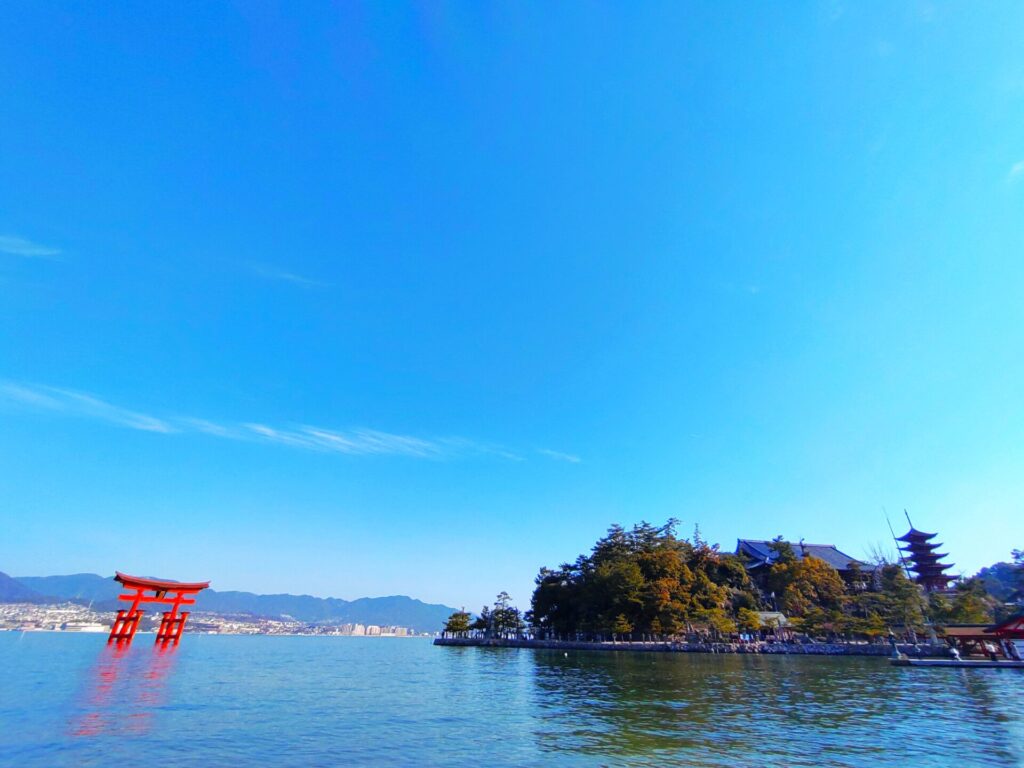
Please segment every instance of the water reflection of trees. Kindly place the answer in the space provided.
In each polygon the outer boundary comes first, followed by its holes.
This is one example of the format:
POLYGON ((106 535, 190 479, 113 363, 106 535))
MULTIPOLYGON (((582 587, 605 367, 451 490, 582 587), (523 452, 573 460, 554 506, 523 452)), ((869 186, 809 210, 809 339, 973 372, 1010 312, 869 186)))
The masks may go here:
MULTIPOLYGON (((1022 721, 1017 715, 987 703, 985 684, 964 687, 957 684, 937 696, 932 686, 945 684, 933 677, 921 677, 921 670, 897 670, 878 659, 636 653, 539 652, 534 652, 534 707, 539 711, 535 735, 540 750, 629 757, 631 764, 658 764, 671 757, 695 765, 735 764, 737 755, 788 765, 861 765, 873 761, 891 762, 895 754, 934 765, 937 744, 947 743, 952 733, 964 741, 958 753, 996 759, 995 764, 1013 765, 1011 733, 1020 738, 1022 721)), ((1024 693, 1024 686, 1018 685, 1015 698, 1024 693)))

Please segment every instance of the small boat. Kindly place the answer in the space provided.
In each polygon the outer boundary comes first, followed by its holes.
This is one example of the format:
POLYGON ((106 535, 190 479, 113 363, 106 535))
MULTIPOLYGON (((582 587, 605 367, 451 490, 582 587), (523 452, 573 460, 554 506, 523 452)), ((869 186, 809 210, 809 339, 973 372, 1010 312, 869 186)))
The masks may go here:
POLYGON ((1024 661, 1013 661, 1009 660, 995 661, 984 659, 973 660, 969 659, 910 658, 909 658, 891 658, 890 663, 895 666, 930 667, 977 668, 1024 669, 1024 661))

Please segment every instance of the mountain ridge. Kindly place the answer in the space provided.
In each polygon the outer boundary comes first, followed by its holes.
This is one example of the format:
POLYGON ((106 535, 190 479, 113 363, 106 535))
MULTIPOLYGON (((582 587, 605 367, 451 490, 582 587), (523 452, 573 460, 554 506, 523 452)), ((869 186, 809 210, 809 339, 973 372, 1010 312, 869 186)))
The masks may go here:
POLYGON ((45 603, 48 597, 32 589, 4 572, 0 572, 0 602, 16 602, 45 603))
MULTIPOLYGON (((233 590, 223 591, 208 589, 198 594, 194 610, 223 614, 246 614, 273 619, 290 618, 312 624, 334 624, 355 623, 407 627, 419 632, 437 632, 454 609, 440 604, 430 604, 405 595, 357 598, 351 601, 332 597, 323 598, 310 595, 293 595, 288 593, 264 594, 233 590)), ((6 594, 35 596, 34 602, 47 599, 68 600, 90 605, 99 610, 115 610, 120 606, 117 597, 121 592, 121 586, 111 578, 95 574, 81 573, 68 575, 7 577, 7 582, 0 578, 0 602, 22 602, 16 597, 9 598, 6 594)))

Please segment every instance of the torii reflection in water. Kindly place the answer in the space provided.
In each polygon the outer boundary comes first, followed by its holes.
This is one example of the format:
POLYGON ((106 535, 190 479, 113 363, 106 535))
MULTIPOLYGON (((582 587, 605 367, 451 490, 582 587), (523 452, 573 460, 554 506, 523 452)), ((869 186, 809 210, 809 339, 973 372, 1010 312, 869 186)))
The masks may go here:
POLYGON ((90 688, 84 695, 84 711, 72 721, 71 731, 76 736, 89 736, 107 733, 138 734, 148 730, 154 709, 162 704, 166 682, 189 612, 178 609, 195 603, 194 595, 209 586, 209 582, 185 583, 130 576, 117 571, 115 578, 126 590, 118 599, 131 602, 130 609, 119 610, 111 629, 106 647, 99 658, 92 674, 90 688), (171 610, 164 612, 156 638, 156 652, 147 657, 129 657, 128 651, 145 611, 140 606, 150 603, 169 605, 171 610))
POLYGON ((72 720, 70 729, 73 736, 124 735, 139 735, 150 730, 154 711, 163 705, 166 695, 166 683, 174 665, 176 650, 174 645, 159 644, 151 653, 129 655, 128 643, 105 645, 88 677, 87 688, 82 694, 81 710, 72 720))

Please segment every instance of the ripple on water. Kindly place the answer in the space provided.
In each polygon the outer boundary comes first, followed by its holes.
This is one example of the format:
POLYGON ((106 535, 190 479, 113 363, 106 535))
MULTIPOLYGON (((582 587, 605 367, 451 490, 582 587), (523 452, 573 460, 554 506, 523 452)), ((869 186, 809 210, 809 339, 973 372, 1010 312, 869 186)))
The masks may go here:
POLYGON ((223 637, 191 636, 172 655, 158 655, 144 639, 124 654, 111 654, 100 636, 0 634, 4 676, 0 691, 0 766, 82 766, 145 761, 166 766, 271 764, 276 766, 351 765, 538 765, 733 766, 742 764, 800 766, 1016 766, 1024 764, 1024 674, 1007 671, 894 669, 881 659, 562 652, 508 649, 436 648, 419 639, 223 637))

